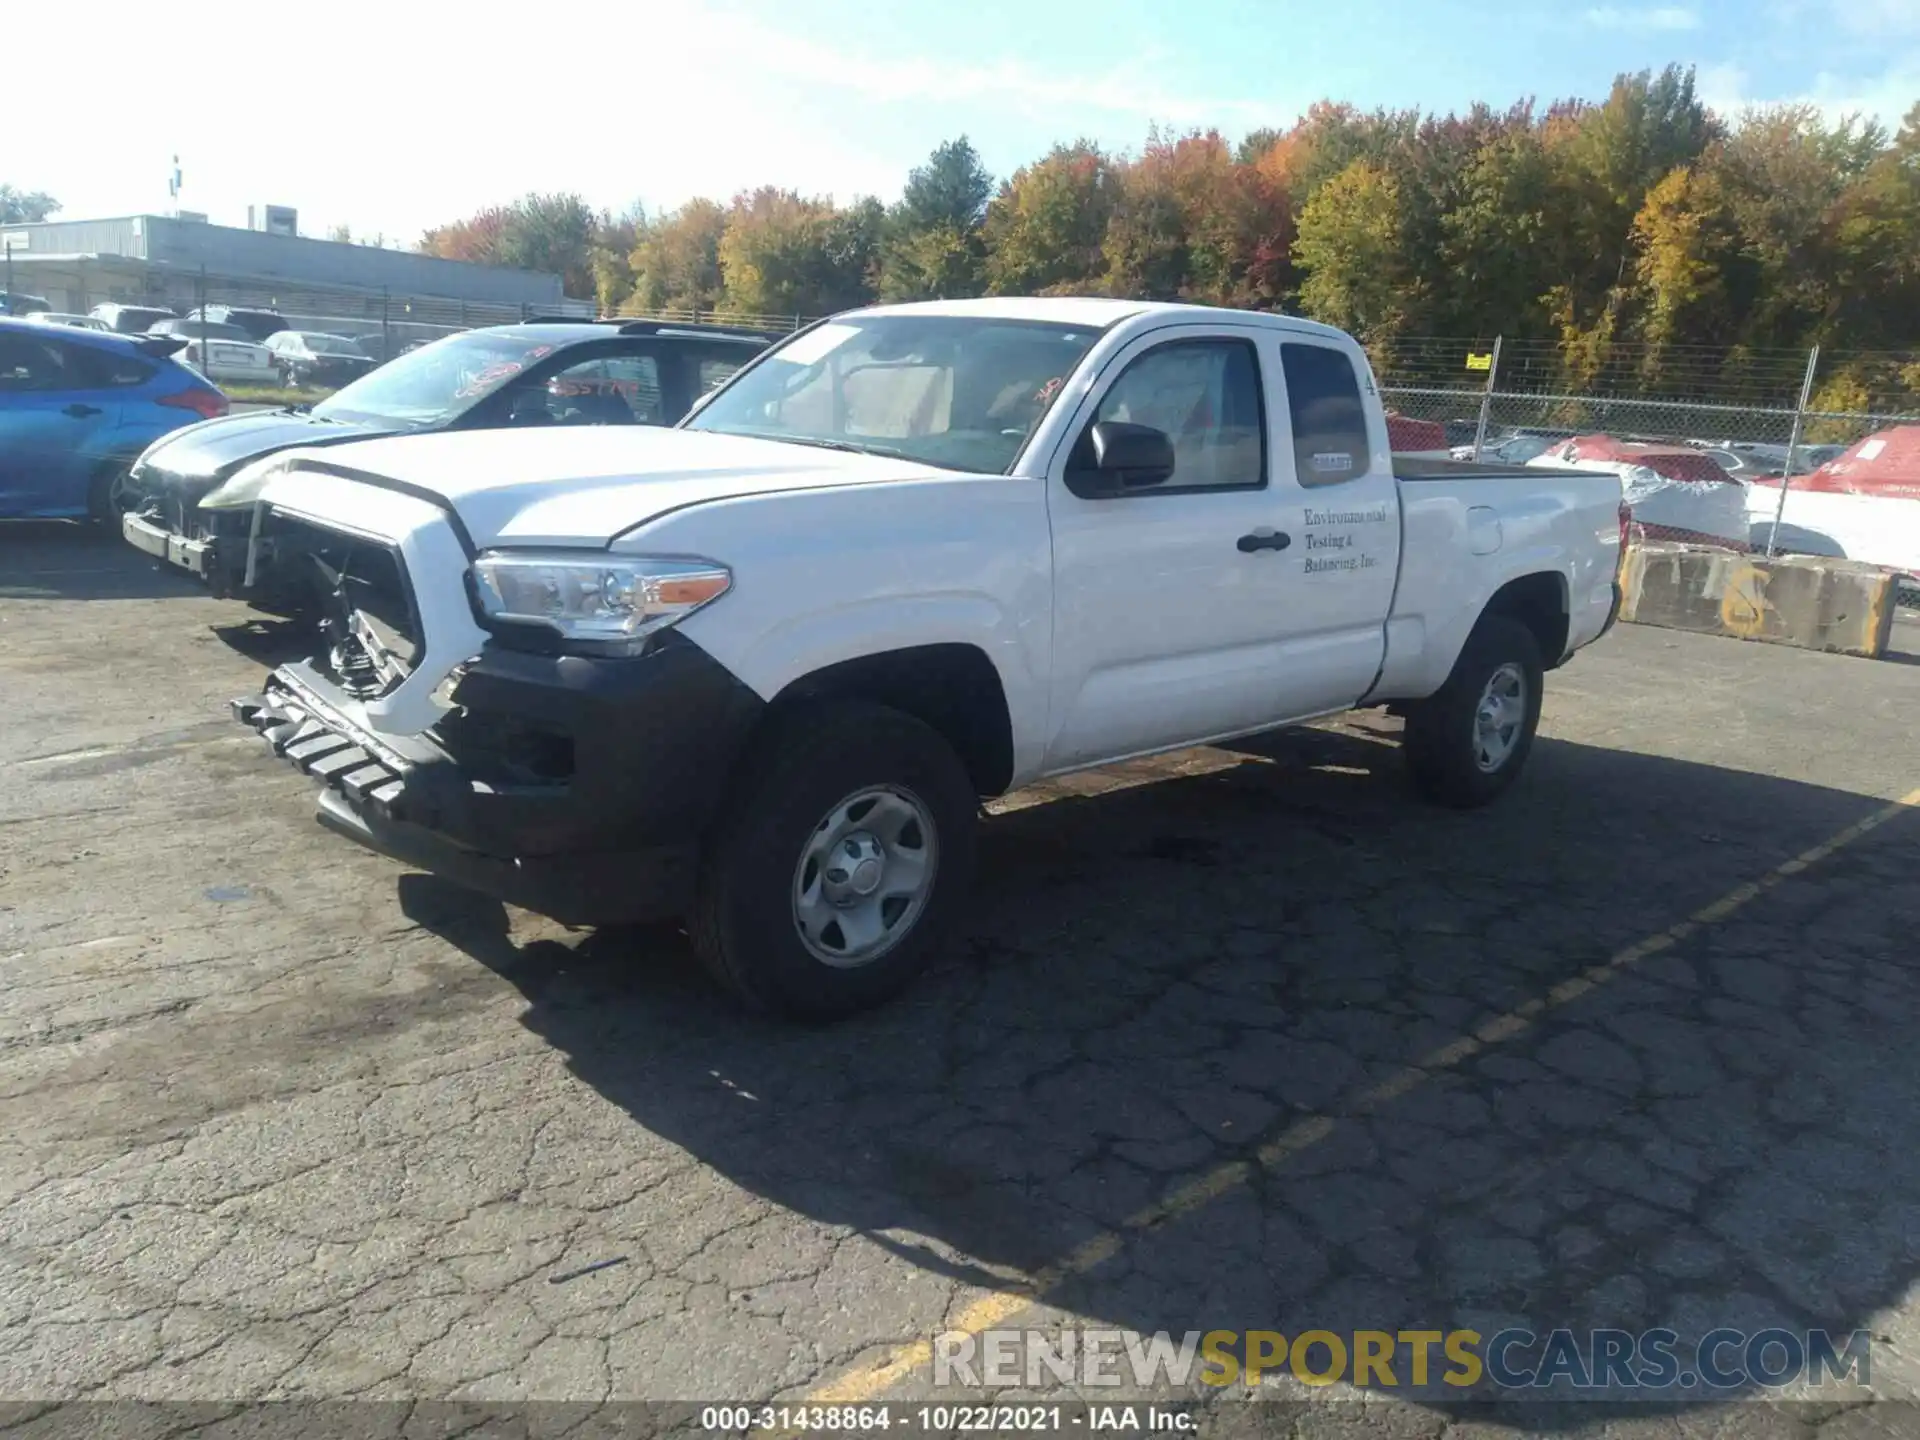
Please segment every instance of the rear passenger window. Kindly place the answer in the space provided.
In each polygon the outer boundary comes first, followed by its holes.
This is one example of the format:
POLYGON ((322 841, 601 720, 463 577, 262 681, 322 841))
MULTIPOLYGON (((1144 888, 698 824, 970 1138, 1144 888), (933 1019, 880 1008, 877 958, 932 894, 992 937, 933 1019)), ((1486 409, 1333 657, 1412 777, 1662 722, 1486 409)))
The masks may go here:
POLYGON ((695 392, 696 398, 717 387, 732 376, 745 362, 746 356, 738 358, 729 356, 722 358, 710 357, 701 359, 698 363, 695 392))
POLYGON ((151 378, 155 367, 133 354, 91 346, 63 346, 67 359, 67 369, 74 385, 87 388, 112 388, 136 386, 151 378))
POLYGON ((653 355, 620 355, 586 360, 561 370, 550 379, 545 388, 547 413, 555 424, 635 424, 658 425, 666 423, 656 360, 653 355))
POLYGON ((64 348, 15 332, 0 332, 0 391, 30 391, 63 389, 70 383, 64 363, 64 348))
POLYGON ((1371 466, 1365 410, 1353 367, 1345 353, 1324 346, 1291 342, 1281 345, 1282 366, 1286 384, 1299 484, 1309 487, 1335 485, 1365 474, 1371 466))

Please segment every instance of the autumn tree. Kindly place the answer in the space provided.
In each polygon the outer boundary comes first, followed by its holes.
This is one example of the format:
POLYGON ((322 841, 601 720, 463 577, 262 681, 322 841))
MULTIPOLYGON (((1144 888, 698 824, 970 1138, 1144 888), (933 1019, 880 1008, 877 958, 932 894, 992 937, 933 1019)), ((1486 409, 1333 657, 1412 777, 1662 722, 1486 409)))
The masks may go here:
POLYGON ((478 264, 501 264, 501 240, 511 220, 511 213, 507 207, 486 207, 472 216, 426 231, 418 247, 424 253, 442 258, 478 264))
POLYGON ((1739 236, 1716 173, 1710 167, 1678 166, 1649 191, 1633 223, 1639 330, 1648 347, 1640 366, 1646 379, 1658 383, 1671 345, 1706 341, 1725 346, 1734 342, 1736 321, 1728 290, 1727 275, 1740 265, 1739 236))
POLYGON ((670 309, 714 310, 722 302, 723 282, 720 263, 720 247, 729 212, 713 200, 696 199, 638 228, 628 264, 634 278, 628 308, 651 311, 670 309))
POLYGON ((1307 315, 1348 330, 1367 343, 1382 343, 1397 334, 1405 322, 1405 299, 1411 280, 1400 241, 1403 213, 1400 183, 1381 165, 1357 159, 1317 191, 1301 213, 1293 255, 1305 274, 1299 295, 1307 315))
POLYGON ((1120 167, 1118 193, 1102 249, 1107 263, 1106 287, 1114 293, 1230 305, 1271 306, 1278 304, 1292 276, 1288 262, 1292 239, 1291 201, 1284 184, 1273 174, 1237 161, 1232 149, 1217 130, 1176 135, 1152 134, 1140 158, 1120 167))
POLYGON ((1045 157, 1017 171, 989 204, 982 228, 987 251, 984 269, 988 289, 995 294, 1097 292, 1106 267, 1102 249, 1115 202, 1117 182, 1112 162, 1098 146, 1087 140, 1055 146, 1045 157))
POLYGON ((736 197, 728 213, 718 252, 727 308, 748 314, 819 316, 872 301, 885 215, 879 202, 868 198, 843 209, 823 198, 804 198, 792 190, 765 187, 736 197))

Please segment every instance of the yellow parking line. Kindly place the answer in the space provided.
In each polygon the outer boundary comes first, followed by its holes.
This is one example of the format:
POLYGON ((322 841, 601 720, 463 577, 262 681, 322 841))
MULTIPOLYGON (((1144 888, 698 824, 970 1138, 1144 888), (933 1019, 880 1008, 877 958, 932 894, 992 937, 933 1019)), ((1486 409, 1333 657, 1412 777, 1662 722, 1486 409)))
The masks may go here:
MULTIPOLYGON (((1355 1114, 1369 1114, 1467 1060, 1531 1028, 1539 1017, 1588 993, 1707 926, 1718 923, 1788 879, 1821 862, 1908 809, 1920 806, 1920 789, 1915 789, 1752 881, 1743 883, 1675 924, 1622 949, 1596 965, 1431 1052, 1393 1076, 1353 1096, 1342 1110, 1355 1114)), ((1313 1115, 1296 1121, 1256 1150, 1254 1160, 1229 1161, 1181 1185, 1164 1198, 1124 1218, 1116 1229, 1102 1232, 1036 1273, 1022 1287, 983 1294, 950 1318, 947 1330, 974 1333, 1000 1326, 1074 1276, 1087 1273, 1119 1252, 1129 1235, 1147 1231, 1200 1208, 1246 1184, 1259 1169, 1273 1167, 1332 1135, 1340 1121, 1333 1115, 1313 1115)), ((873 1365, 852 1369, 807 1394, 808 1404, 848 1404, 874 1400, 933 1359, 931 1338, 895 1346, 873 1365)))

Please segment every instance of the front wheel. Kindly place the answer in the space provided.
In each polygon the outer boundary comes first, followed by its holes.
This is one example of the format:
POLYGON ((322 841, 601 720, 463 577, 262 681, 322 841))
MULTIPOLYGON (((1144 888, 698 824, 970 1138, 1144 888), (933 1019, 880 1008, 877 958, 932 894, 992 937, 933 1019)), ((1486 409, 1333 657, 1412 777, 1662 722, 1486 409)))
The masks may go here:
POLYGON ((705 861, 689 930, 696 949, 714 977, 750 1006, 817 1020, 848 1015, 897 992, 925 968, 955 925, 972 878, 977 797, 966 769, 941 735, 908 714, 862 701, 831 701, 807 706, 774 723, 756 745, 705 861))
POLYGON ((1538 642, 1525 624, 1505 615, 1486 615, 1476 624, 1446 682, 1437 693, 1407 708, 1403 747, 1416 785, 1429 799, 1461 809, 1488 804, 1516 780, 1529 754, 1539 721, 1544 673, 1538 642))

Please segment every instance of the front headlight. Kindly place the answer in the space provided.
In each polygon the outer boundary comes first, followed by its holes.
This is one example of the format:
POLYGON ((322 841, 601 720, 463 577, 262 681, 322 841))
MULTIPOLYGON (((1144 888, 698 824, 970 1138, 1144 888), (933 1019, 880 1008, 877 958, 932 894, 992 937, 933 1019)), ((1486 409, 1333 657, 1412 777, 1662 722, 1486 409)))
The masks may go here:
POLYGON ((559 635, 565 648, 586 653, 635 654, 648 636, 675 623, 724 594, 731 585, 731 572, 716 562, 700 559, 625 556, 598 552, 530 552, 494 551, 481 554, 472 566, 475 594, 488 620, 547 626, 559 635))

